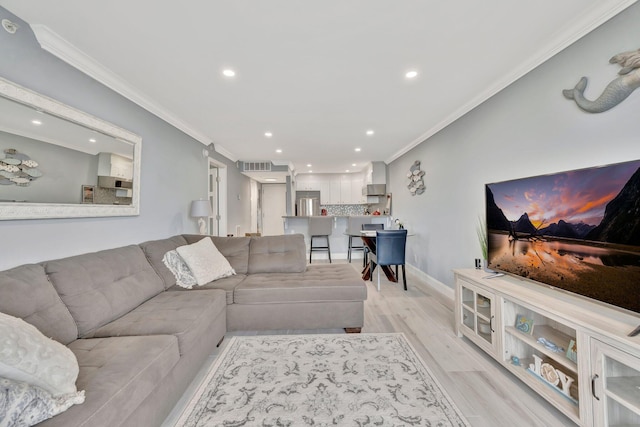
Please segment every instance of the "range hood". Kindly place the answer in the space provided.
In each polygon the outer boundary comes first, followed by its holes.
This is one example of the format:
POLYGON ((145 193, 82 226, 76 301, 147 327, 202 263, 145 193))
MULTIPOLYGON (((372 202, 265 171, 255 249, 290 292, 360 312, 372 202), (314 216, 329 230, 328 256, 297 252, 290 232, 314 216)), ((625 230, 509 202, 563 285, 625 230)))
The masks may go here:
POLYGON ((368 196, 382 196, 386 194, 386 184, 369 184, 365 186, 364 185, 362 192, 363 195, 368 196))
POLYGON ((104 188, 113 188, 120 189, 118 188, 129 189, 133 189, 133 181, 117 177, 107 176, 98 176, 98 186, 104 188))

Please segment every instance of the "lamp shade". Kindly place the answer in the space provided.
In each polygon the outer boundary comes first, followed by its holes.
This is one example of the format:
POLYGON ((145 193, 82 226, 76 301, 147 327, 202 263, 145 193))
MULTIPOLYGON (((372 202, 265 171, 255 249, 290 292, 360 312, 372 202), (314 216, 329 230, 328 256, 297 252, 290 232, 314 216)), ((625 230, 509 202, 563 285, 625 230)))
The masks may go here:
POLYGON ((190 217, 208 217, 211 215, 212 211, 210 203, 208 200, 196 200, 191 203, 190 217))

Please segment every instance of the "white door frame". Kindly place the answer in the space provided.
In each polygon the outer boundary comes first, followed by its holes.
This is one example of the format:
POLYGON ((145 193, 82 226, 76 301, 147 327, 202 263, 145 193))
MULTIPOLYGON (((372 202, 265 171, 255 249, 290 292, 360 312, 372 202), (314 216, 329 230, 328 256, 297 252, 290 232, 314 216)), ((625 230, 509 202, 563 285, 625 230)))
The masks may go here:
POLYGON ((250 218, 251 216, 250 232, 254 233, 258 232, 258 213, 259 209, 258 204, 258 184, 256 180, 251 180, 250 183, 250 218))
POLYGON ((209 187, 211 167, 212 166, 218 169, 217 196, 218 203, 217 206, 212 206, 212 215, 207 222, 209 224, 212 219, 215 220, 215 215, 219 215, 217 236, 227 236, 227 166, 213 158, 209 157, 207 164, 207 189, 209 200, 212 194, 209 187))

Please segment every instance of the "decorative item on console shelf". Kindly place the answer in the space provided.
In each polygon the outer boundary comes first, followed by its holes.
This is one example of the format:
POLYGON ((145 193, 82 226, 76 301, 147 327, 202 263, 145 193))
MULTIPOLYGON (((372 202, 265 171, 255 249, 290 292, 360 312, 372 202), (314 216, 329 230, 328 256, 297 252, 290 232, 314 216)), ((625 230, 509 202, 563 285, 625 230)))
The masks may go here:
POLYGON ((533 362, 529 364, 527 371, 543 380, 549 385, 560 392, 569 400, 575 404, 579 401, 573 396, 578 396, 577 388, 574 383, 575 379, 569 376, 559 369, 552 365, 548 359, 544 359, 533 353, 533 362))

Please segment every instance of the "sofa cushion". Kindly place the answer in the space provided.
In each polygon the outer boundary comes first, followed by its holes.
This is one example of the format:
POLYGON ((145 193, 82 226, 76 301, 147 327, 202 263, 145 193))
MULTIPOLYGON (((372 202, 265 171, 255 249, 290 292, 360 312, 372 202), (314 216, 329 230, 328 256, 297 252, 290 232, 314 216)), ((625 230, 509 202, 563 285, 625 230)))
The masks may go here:
POLYGON ((212 323, 222 314, 222 322, 226 317, 226 297, 222 290, 200 290, 184 292, 163 292, 120 318, 97 329, 92 335, 97 338, 104 337, 153 335, 171 334, 178 338, 180 354, 188 352, 202 336, 206 334, 212 323))
POLYGON ((66 345, 78 338, 78 330, 74 320, 69 311, 62 301, 47 277, 43 266, 31 264, 14 268, 0 273, 0 312, 21 318, 36 327, 46 336, 54 339, 66 345))
POLYGON ((177 337, 169 335, 156 335, 156 336, 80 339, 70 344, 69 348, 74 352, 81 367, 76 386, 86 391, 85 403, 73 406, 66 411, 42 423, 39 427, 65 427, 72 426, 95 427, 108 427, 118 425, 132 413, 171 371, 179 360, 177 337))
MULTIPOLYGON (((249 246, 251 238, 247 237, 229 237, 209 236, 216 247, 229 262, 237 274, 247 274, 248 270, 249 254, 249 246)), ((188 244, 191 244, 199 241, 204 237, 201 235, 183 235, 188 244)))
POLYGON ((92 331, 120 317, 164 290, 163 282, 150 265, 140 247, 135 244, 124 247, 60 259, 44 263, 45 269, 62 300, 68 308, 76 323, 80 337, 90 335, 92 331))
POLYGON ((304 272, 307 266, 306 257, 306 248, 303 234, 286 235, 257 237, 251 237, 249 256, 249 274, 264 273, 297 273, 304 272))
POLYGON ((139 245, 143 251, 148 261, 156 272, 162 278, 166 290, 176 284, 176 278, 172 272, 166 267, 162 260, 165 254, 170 251, 174 250, 178 247, 189 243, 187 241, 183 236, 179 235, 164 239, 144 242, 139 245))
POLYGON ((234 303, 233 296, 235 287, 245 279, 247 275, 235 275, 229 277, 223 278, 206 284, 201 286, 196 287, 191 290, 186 289, 177 285, 167 290, 170 291, 188 291, 197 292, 198 290, 215 289, 223 289, 226 293, 226 304, 229 305, 234 303))
POLYGON ((235 271, 231 266, 227 260, 214 245, 210 238, 204 237, 199 241, 189 245, 180 246, 176 250, 187 265, 195 277, 198 285, 203 285, 211 281, 230 276, 235 275, 235 271))
POLYGON ((367 292, 365 283, 351 265, 343 264, 310 265, 304 273, 267 273, 250 275, 241 283, 237 286, 234 292, 234 304, 258 304, 281 303, 352 301, 366 301, 367 292))

